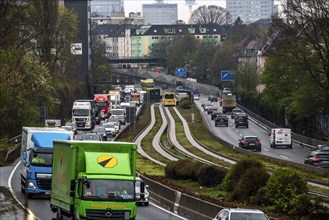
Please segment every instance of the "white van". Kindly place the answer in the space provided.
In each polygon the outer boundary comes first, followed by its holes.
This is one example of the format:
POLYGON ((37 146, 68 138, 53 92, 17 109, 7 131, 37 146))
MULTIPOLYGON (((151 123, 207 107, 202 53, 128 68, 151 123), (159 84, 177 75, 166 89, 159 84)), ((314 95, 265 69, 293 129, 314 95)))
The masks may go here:
POLYGON ((277 147, 278 146, 286 146, 286 147, 291 149, 292 147, 291 129, 285 128, 274 128, 276 129, 271 129, 270 138, 270 147, 273 148, 277 147))

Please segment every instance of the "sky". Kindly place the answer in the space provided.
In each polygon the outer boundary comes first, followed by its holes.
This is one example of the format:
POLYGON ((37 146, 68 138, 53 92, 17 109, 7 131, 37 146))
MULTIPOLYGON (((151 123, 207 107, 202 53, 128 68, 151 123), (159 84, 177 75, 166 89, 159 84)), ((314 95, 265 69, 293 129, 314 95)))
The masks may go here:
MULTIPOLYGON (((142 12, 142 4, 152 4, 157 2, 154 0, 124 0, 124 3, 125 13, 127 17, 130 12, 142 12)), ((190 16, 189 9, 187 5, 185 4, 185 0, 165 0, 162 2, 170 4, 178 4, 178 19, 187 22, 190 16)), ((226 0, 211 0, 213 1, 205 0, 196 0, 196 5, 192 6, 192 11, 203 5, 215 5, 220 6, 224 8, 226 7, 226 0)))

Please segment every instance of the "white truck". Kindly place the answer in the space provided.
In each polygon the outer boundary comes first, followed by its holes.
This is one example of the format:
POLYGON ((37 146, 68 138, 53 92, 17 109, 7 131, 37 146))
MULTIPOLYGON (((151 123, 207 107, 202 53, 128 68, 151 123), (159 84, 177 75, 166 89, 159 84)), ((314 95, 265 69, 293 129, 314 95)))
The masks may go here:
POLYGON ((72 122, 75 122, 77 126, 77 129, 91 129, 94 127, 95 121, 95 116, 93 113, 93 111, 91 103, 87 101, 83 102, 84 101, 76 101, 73 103, 72 114, 72 122))
POLYGON ((271 148, 275 148, 279 146, 286 146, 286 147, 291 149, 292 148, 292 144, 291 129, 287 128, 274 128, 276 129, 271 129, 270 136, 270 146, 271 148))
POLYGON ((53 140, 73 140, 73 132, 67 130, 63 128, 53 127, 23 127, 22 130, 21 158, 20 170, 21 181, 21 192, 27 194, 28 198, 30 198, 35 195, 42 194, 50 194, 51 190, 52 166, 52 160, 53 140))

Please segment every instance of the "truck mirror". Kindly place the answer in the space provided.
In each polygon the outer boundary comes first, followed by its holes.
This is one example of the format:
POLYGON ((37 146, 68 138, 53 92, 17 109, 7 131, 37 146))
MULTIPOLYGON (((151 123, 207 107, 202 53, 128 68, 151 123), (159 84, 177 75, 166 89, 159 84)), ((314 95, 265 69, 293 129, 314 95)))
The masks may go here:
POLYGON ((22 156, 23 160, 26 160, 27 158, 27 152, 25 151, 23 151, 22 156))
POLYGON ((83 184, 88 188, 90 188, 90 182, 86 177, 82 177, 81 181, 82 179, 82 184, 83 184))

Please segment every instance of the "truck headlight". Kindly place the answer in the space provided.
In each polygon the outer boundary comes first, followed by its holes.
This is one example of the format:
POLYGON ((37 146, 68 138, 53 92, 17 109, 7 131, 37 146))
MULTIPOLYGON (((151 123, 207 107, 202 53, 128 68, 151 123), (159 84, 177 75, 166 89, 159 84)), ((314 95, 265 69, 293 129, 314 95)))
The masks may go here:
POLYGON ((28 187, 32 188, 36 188, 36 187, 33 182, 29 182, 28 185, 28 187))
POLYGON ((90 126, 90 122, 88 122, 90 121, 86 122, 86 126, 90 126))

